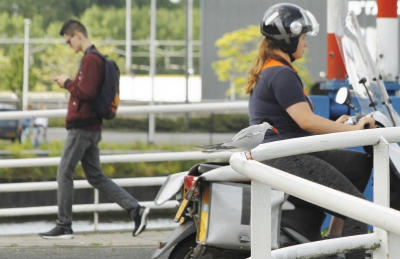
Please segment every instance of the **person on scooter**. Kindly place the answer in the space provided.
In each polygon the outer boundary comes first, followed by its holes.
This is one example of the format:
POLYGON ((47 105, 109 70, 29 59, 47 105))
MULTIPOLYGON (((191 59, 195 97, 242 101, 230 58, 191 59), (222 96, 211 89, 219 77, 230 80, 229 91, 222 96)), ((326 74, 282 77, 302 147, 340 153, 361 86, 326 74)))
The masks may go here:
MULTIPOLYGON (((334 121, 319 116, 313 113, 314 106, 304 89, 301 80, 292 64, 297 59, 301 59, 307 46, 306 36, 315 36, 318 32, 319 26, 314 16, 309 12, 294 4, 282 3, 268 8, 264 14, 260 26, 261 34, 265 36, 260 45, 258 55, 250 69, 245 92, 250 95, 249 102, 249 110, 250 124, 254 125, 262 118, 269 118, 274 122, 274 126, 279 130, 280 136, 267 132, 263 143, 286 139, 338 132, 361 130, 367 125, 371 128, 375 128, 375 122, 373 118, 363 118, 355 125, 345 125, 344 121, 350 116, 344 115, 334 121)), ((370 177, 372 166, 372 158, 363 153, 349 150, 330 150, 309 154, 304 154, 263 161, 268 165, 306 179, 360 198, 365 198, 363 194, 370 177)), ((348 236, 368 233, 366 224, 320 208, 335 216, 331 223, 330 236, 348 236)), ((346 258, 365 258, 365 252, 355 252, 357 253, 346 254, 346 258)))

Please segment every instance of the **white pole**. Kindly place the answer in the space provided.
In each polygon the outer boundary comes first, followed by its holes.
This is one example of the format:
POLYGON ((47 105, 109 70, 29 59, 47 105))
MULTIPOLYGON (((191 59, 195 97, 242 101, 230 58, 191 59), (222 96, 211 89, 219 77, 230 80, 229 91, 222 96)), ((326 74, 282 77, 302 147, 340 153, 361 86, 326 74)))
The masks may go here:
POLYGON ((27 110, 28 100, 29 78, 29 49, 30 25, 31 21, 29 19, 25 19, 24 21, 25 27, 24 50, 24 54, 23 73, 23 82, 22 103, 22 108, 23 110, 27 110))
POLYGON ((348 7, 348 0, 328 0, 327 3, 327 80, 331 81, 335 79, 338 80, 345 80, 346 76, 346 71, 343 60, 341 56, 335 33, 337 30, 341 15, 346 14, 348 7))
POLYGON ((230 101, 233 102, 235 101, 235 85, 233 81, 234 80, 233 77, 231 81, 230 79, 230 88, 231 92, 230 97, 230 101))
MULTIPOLYGON (((98 231, 99 217, 98 213, 96 210, 94 213, 94 231, 96 232, 98 231)), ((99 205, 99 193, 98 189, 94 188, 94 206, 99 205)))
MULTIPOLYGON (((193 38, 193 0, 186 0, 186 67, 185 71, 186 91, 185 102, 188 103, 189 101, 189 81, 190 75, 194 74, 193 67, 193 60, 192 56, 193 48, 192 44, 193 38)), ((187 129, 189 126, 189 114, 185 112, 185 125, 187 129)))
POLYGON ((125 59, 126 57, 125 70, 127 75, 131 75, 131 70, 132 48, 131 42, 132 36, 131 27, 132 29, 131 18, 131 0, 126 0, 126 54, 125 59))
POLYGON ((271 188, 267 185, 264 184, 257 181, 252 181, 251 184, 251 259, 271 259, 271 193, 271 188))
POLYGON ((194 74, 193 61, 193 0, 188 0, 188 45, 188 73, 189 75, 193 75, 194 74))
MULTIPOLYGON (((151 20, 150 41, 150 70, 149 72, 151 80, 151 100, 150 105, 153 106, 154 104, 154 90, 155 63, 156 59, 155 58, 155 52, 156 30, 156 0, 151 0, 151 20)), ((148 143, 154 143, 155 125, 155 117, 154 113, 150 113, 149 116, 149 126, 148 143)))
POLYGON ((382 76, 384 80, 389 81, 393 81, 398 80, 399 71, 398 62, 398 36, 399 38, 398 27, 397 0, 377 0, 378 9, 377 20, 376 19, 377 43, 377 64, 379 72, 382 76))
POLYGON ((293 175, 253 160, 247 160, 243 154, 239 153, 234 153, 230 159, 230 164, 234 170, 254 180, 270 186, 272 188, 283 191, 288 194, 343 215, 374 226, 388 230, 400 236, 400 212, 391 208, 386 207, 371 202, 321 185, 293 175))
MULTIPOLYGON (((387 207, 391 206, 390 205, 390 180, 389 169, 389 143, 381 136, 378 144, 374 145, 374 180, 373 199, 374 203, 387 207)), ((374 227, 374 232, 376 232, 381 242, 380 248, 375 250, 373 254, 374 258, 388 258, 389 248, 390 243, 388 239, 389 238, 388 233, 385 229, 374 227)))

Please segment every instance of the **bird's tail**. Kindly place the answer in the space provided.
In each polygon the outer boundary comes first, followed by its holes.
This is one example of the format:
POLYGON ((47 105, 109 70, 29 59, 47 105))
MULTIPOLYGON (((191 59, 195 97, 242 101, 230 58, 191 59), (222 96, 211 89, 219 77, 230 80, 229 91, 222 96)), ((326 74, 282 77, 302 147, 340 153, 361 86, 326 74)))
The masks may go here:
POLYGON ((223 143, 219 143, 221 144, 206 145, 199 146, 195 146, 196 148, 209 149, 220 149, 223 143))
POLYGON ((203 150, 200 152, 205 153, 209 153, 207 154, 216 152, 220 152, 223 150, 203 150))

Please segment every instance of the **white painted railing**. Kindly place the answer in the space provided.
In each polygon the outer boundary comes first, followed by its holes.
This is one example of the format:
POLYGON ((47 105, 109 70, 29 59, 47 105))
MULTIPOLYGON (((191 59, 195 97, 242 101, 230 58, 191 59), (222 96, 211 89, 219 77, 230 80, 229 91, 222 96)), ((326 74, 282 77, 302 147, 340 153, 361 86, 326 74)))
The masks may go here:
MULTIPOLYGON (((129 114, 164 113, 203 112, 246 110, 248 102, 227 102, 225 103, 174 104, 174 105, 137 106, 127 107, 122 106, 118 108, 118 115, 129 114)), ((100 163, 107 163, 138 162, 149 162, 172 161, 195 160, 221 159, 228 160, 232 153, 227 152, 223 152, 211 154, 205 154, 198 151, 194 152, 173 152, 134 154, 108 155, 100 156, 100 163)), ((49 158, 38 158, 8 159, 0 160, 0 168, 23 167, 54 166, 59 165, 60 157, 51 157, 49 158)), ((67 109, 57 109, 55 110, 8 111, 0 113, 0 120, 18 119, 44 117, 65 117, 67 109)), ((74 205, 73 212, 94 212, 94 228, 97 229, 98 219, 97 212, 123 210, 119 206, 113 203, 105 204, 99 204, 99 199, 98 192, 95 188, 94 204, 74 205)), ((57 214, 57 206, 40 206, 42 207, 14 208, 0 209, 0 217, 5 217, 31 215, 57 214)), ((53 190, 57 189, 57 182, 39 182, 37 183, 26 183, 0 184, 0 192, 32 191, 47 190, 53 190)), ((132 186, 162 185, 165 179, 164 177, 154 178, 141 178, 113 179, 118 185, 127 187, 132 186)), ((161 206, 154 206, 154 201, 145 201, 139 203, 148 207, 157 209, 172 208, 178 204, 174 201, 170 201, 161 206)), ((92 188, 86 180, 74 181, 74 188, 92 188)))
MULTIPOLYGON (((232 153, 224 152, 210 154, 206 154, 199 151, 193 151, 191 152, 170 152, 158 153, 140 154, 108 155, 100 156, 100 163, 107 163, 132 162, 149 162, 172 161, 217 159, 223 159, 228 160, 232 153)), ((123 209, 114 203, 103 204, 99 204, 99 195, 97 189, 94 189, 94 204, 73 205, 73 212, 77 213, 82 212, 94 212, 94 230, 97 230, 98 222, 98 212, 105 211, 118 211, 123 209)), ((24 167, 53 166, 59 164, 60 158, 55 156, 54 158, 38 158, 16 159, 10 159, 0 160, 0 168, 11 167, 24 167)), ((20 183, 0 184, 0 192, 36 191, 51 190, 57 189, 57 182, 20 183)), ((53 214, 57 214, 57 206, 38 206, 40 207, 17 208, 12 208, 0 209, 0 217, 53 214)), ((117 184, 123 187, 138 186, 155 186, 162 185, 166 177, 147 177, 145 178, 133 178, 113 179, 117 184)), ((147 207, 157 209, 174 208, 177 204, 176 200, 167 202, 161 206, 155 206, 153 201, 145 201, 139 203, 147 207)), ((86 180, 76 180, 74 183, 74 189, 93 188, 86 180)))
POLYGON ((374 230, 372 234, 315 242, 276 250, 271 252, 270 220, 264 220, 271 215, 269 199, 252 199, 251 212, 251 241, 252 259, 279 258, 291 259, 296 258, 310 258, 330 255, 361 248, 374 250, 374 258, 400 258, 400 212, 389 207, 389 143, 400 142, 399 127, 329 134, 281 141, 261 145, 252 151, 252 155, 255 160, 247 160, 242 153, 235 153, 230 160, 231 166, 238 172, 252 179, 252 197, 269 197, 271 188, 277 189, 317 205, 374 226, 374 230), (374 203, 337 191, 265 165, 258 161, 293 155, 325 150, 345 148, 366 145, 374 145, 374 203))
MULTIPOLYGON (((124 115, 159 113, 157 114, 168 113, 175 113, 198 112, 230 111, 247 110, 248 106, 248 101, 241 101, 239 102, 211 103, 180 104, 166 105, 155 105, 151 106, 147 105, 141 106, 119 106, 117 113, 119 115, 124 115)), ((67 109, 53 109, 51 110, 40 110, 18 111, 9 111, 0 113, 0 120, 9 120, 29 118, 46 117, 50 118, 59 117, 66 117, 67 109)))
MULTIPOLYGON (((173 161, 198 160, 215 159, 220 158, 228 160, 233 153, 227 152, 223 152, 206 154, 199 151, 190 151, 186 152, 168 152, 156 153, 132 154, 110 155, 100 155, 100 163, 112 163, 135 162, 150 162, 173 161)), ((57 166, 60 161, 60 157, 51 157, 49 158, 32 158, 12 159, 8 159, 0 160, 0 168, 9 167, 7 168, 26 167, 51 166, 57 166)))

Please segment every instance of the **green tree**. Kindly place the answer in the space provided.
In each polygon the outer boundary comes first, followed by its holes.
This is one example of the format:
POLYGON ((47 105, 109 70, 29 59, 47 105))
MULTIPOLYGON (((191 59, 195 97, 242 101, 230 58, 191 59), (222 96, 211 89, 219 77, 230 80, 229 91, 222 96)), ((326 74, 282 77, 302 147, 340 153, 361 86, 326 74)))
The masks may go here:
POLYGON ((25 36, 24 35, 24 21, 23 23, 24 18, 21 16, 15 16, 11 15, 6 12, 1 12, 0 15, 0 34, 4 37, 12 37, 18 35, 21 37, 25 36))
MULTIPOLYGON (((93 4, 93 0, 44 0, 39 1, 35 0, 0 0, 0 10, 4 10, 8 12, 11 16, 19 16, 27 18, 32 19, 37 15, 40 15, 44 17, 42 21, 42 28, 46 28, 51 22, 58 20, 65 20, 72 17, 78 17, 82 12, 93 4)), ((114 0, 111 2, 120 2, 124 0, 114 0)))
MULTIPOLYGON (((39 15, 43 17, 42 21, 42 28, 47 28, 53 21, 63 21, 69 18, 75 17, 79 17, 88 9, 94 6, 98 6, 104 9, 114 8, 123 9, 125 10, 126 0, 63 0, 39 0, 41 1, 33 0, 0 0, 0 10, 2 10, 13 16, 18 17, 18 16, 28 18, 33 20, 36 15, 39 15)), ((180 1, 178 4, 174 4, 166 0, 158 1, 157 2, 157 8, 176 9, 180 9, 184 7, 185 0, 180 1)), ((151 1, 147 0, 132 0, 132 7, 142 8, 150 6, 151 1)), ((194 0, 194 6, 199 7, 199 0, 194 0)))
MULTIPOLYGON (((235 92, 241 96, 244 96, 243 89, 247 82, 247 73, 258 53, 259 45, 262 39, 262 36, 259 31, 259 27, 251 25, 246 29, 241 29, 228 33, 224 34, 221 38, 217 40, 215 45, 218 47, 218 55, 221 59, 213 63, 212 65, 219 80, 222 81, 227 81, 234 85, 235 92)), ((313 84, 312 81, 311 76, 305 65, 309 60, 303 56, 303 58, 294 62, 294 65, 297 70, 299 75, 302 79, 306 89, 308 89, 313 84)), ((231 93, 231 88, 225 93, 229 96, 231 93)))
MULTIPOLYGON (((71 79, 75 78, 77 72, 79 68, 82 57, 82 53, 75 54, 66 44, 57 44, 53 45, 49 45, 44 51, 35 54, 35 59, 37 60, 32 68, 33 73, 40 74, 40 80, 37 80, 35 87, 35 91, 65 91, 58 86, 51 78, 52 75, 60 74, 60 73, 68 75, 71 79)), ((115 52, 115 46, 100 46, 99 49, 102 53, 115 61, 121 68, 124 64, 124 59, 118 56, 115 52)), ((97 44, 95 40, 93 44, 97 44)))
MULTIPOLYGON (((2 82, 1 86, 3 90, 9 90, 15 93, 22 101, 23 73, 23 65, 24 53, 22 45, 16 45, 10 49, 9 55, 5 58, 4 51, 2 57, 0 60, 0 79, 2 82)), ((31 90, 36 83, 38 79, 38 71, 36 71, 31 67, 29 71, 29 89, 31 90)))
MULTIPOLYGON (((0 13, 0 37, 10 38, 15 37, 24 38, 24 18, 31 18, 30 37, 35 38, 51 37, 61 39, 59 32, 65 19, 73 17, 83 22, 89 30, 90 37, 100 50, 115 60, 121 69, 125 66, 124 56, 120 53, 125 50, 125 46, 99 46, 98 40, 110 39, 119 40, 125 39, 125 0, 119 1, 82 0, 78 2, 83 6, 77 8, 73 7, 78 1, 67 0, 54 5, 54 0, 32 1, 15 0, 9 1, 0 0, 0 10, 7 10, 0 13), (53 17, 51 21, 48 21, 49 17, 53 17), (54 15, 53 12, 61 15, 54 15)), ((67 46, 48 44, 35 44, 30 46, 34 53, 30 63, 31 77, 36 79, 34 86, 30 86, 32 90, 58 90, 57 86, 50 80, 50 75, 60 72, 74 77, 80 61, 81 56, 73 54, 67 46)), ((184 0, 179 4, 173 4, 168 1, 157 1, 157 40, 185 40, 185 23, 184 0)), ((132 40, 145 40, 150 38, 150 1, 132 0, 132 40)), ((11 56, 13 45, 3 44, 1 48, 3 54, 0 63, 1 67, 12 71, 0 73, 0 80, 4 81, 7 73, 17 75, 16 71, 23 71, 22 63, 10 67, 9 62, 12 58, 11 56)), ((199 39, 200 13, 198 7, 199 1, 195 0, 194 19, 194 39, 199 39)), ((184 73, 183 69, 179 70, 166 70, 164 58, 157 58, 157 73, 171 74, 184 73)), ((149 57, 133 57, 133 64, 149 66, 149 57)), ((184 66, 184 57, 173 57, 172 62, 180 66, 184 66)), ((148 52, 147 46, 133 46, 131 50, 136 51, 148 52)), ((166 51, 184 51, 184 46, 174 47, 168 45, 166 51)), ((148 74, 147 70, 137 70, 135 74, 148 74)), ((198 57, 194 63, 197 72, 198 57)), ((5 89, 12 89, 7 87, 1 86, 5 89)), ((17 80, 22 80, 22 76, 17 80)))
MULTIPOLYGON (((6 12, 0 12, 0 35, 4 37, 8 37, 8 38, 17 36, 18 37, 24 37, 25 31, 24 16, 17 16, 11 15, 6 12)), ((45 32, 42 27, 43 17, 40 15, 34 15, 31 21, 30 30, 30 37, 32 38, 45 37, 45 32)))
POLYGON ((79 67, 80 61, 82 57, 82 54, 76 54, 70 49, 68 45, 62 44, 51 44, 53 45, 48 45, 46 49, 42 51, 35 54, 35 64, 31 66, 34 71, 40 72, 40 78, 35 86, 35 90, 40 91, 66 91, 59 88, 59 87, 51 78, 52 75, 63 74, 67 74, 70 78, 74 78, 79 67))

